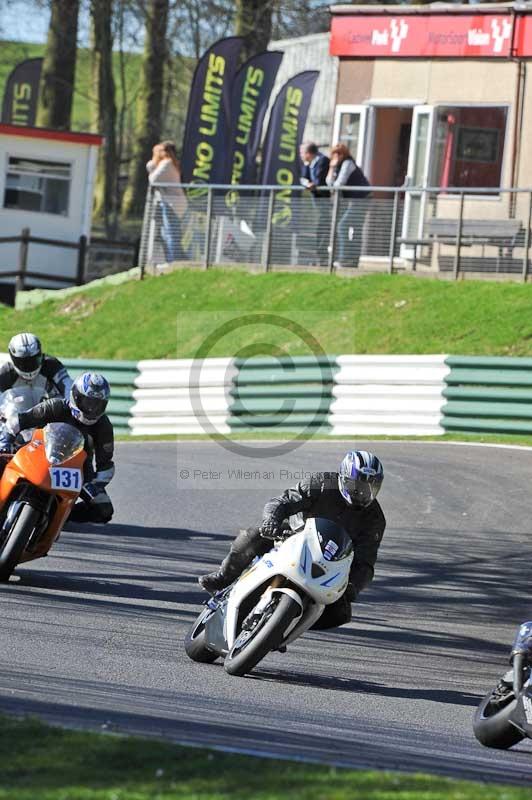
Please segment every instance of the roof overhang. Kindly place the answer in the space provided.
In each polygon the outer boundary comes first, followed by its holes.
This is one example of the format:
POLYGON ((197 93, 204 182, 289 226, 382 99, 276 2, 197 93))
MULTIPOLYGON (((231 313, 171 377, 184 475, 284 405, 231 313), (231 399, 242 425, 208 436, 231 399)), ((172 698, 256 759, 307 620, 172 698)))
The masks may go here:
POLYGON ((51 129, 0 123, 0 135, 11 136, 16 136, 37 139, 43 139, 74 143, 74 144, 99 146, 103 143, 104 137, 98 134, 56 130, 51 129))

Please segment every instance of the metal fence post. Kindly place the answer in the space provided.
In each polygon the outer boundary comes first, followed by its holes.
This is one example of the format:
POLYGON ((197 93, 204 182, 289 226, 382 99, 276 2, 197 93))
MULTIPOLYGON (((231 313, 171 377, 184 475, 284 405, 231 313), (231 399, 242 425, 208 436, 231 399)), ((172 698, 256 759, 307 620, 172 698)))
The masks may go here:
POLYGON ((209 187, 207 201, 207 212, 204 257, 203 269, 208 269, 210 260, 210 247, 212 224, 213 198, 213 192, 212 187, 209 187))
POLYGON ((81 235, 79 239, 78 251, 77 268, 76 285, 80 286, 84 284, 85 269, 85 265, 87 249, 87 238, 85 235, 81 235))
POLYGON ((15 283, 15 288, 16 292, 20 291, 24 289, 25 275, 27 268, 27 263, 30 234, 30 228, 23 228, 21 232, 19 253, 18 274, 15 283))
POLYGON ((529 260, 529 254, 531 234, 532 214, 532 190, 529 195, 527 222, 525 232, 525 242, 524 246, 525 250, 523 261, 522 276, 523 283, 527 281, 529 260))
POLYGON ((328 253, 328 269, 329 273, 334 273, 335 245, 337 225, 339 201, 340 192, 337 190, 333 190, 333 204, 328 253))
POLYGON ((268 205, 266 227, 265 240, 263 250, 263 266, 265 271, 268 272, 270 268, 272 234, 274 205, 275 201, 275 189, 270 189, 268 201, 268 205))
POLYGON ((394 262, 397 233, 398 214, 399 196, 399 190, 397 190, 394 195, 393 208, 392 212, 391 233, 389 252, 389 266, 388 270, 389 274, 393 273, 394 262))
POLYGON ((465 192, 462 190, 460 197, 459 215, 456 238, 453 275, 455 280, 457 280, 460 269, 461 251, 461 245, 463 221, 463 216, 465 192))

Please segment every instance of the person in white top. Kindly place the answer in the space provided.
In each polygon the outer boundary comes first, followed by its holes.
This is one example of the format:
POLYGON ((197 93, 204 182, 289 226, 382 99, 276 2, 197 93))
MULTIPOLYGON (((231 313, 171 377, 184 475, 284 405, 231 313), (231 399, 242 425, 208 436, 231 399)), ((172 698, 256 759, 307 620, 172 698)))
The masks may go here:
POLYGON ((344 267, 357 267, 361 251, 362 231, 364 224, 368 205, 364 202, 369 194, 369 183, 361 168, 357 165, 348 148, 345 144, 339 143, 332 148, 329 169, 326 182, 329 186, 338 187, 360 187, 359 191, 341 192, 341 216, 338 223, 338 260, 334 262, 335 268, 344 267))
POLYGON ((183 190, 179 185, 181 181, 180 163, 178 159, 175 144, 171 141, 164 141, 153 146, 152 158, 147 164, 148 178, 151 185, 158 186, 159 201, 162 215, 161 236, 164 247, 166 260, 169 262, 181 260, 185 257, 181 245, 181 220, 185 215, 187 208, 186 196, 183 190))

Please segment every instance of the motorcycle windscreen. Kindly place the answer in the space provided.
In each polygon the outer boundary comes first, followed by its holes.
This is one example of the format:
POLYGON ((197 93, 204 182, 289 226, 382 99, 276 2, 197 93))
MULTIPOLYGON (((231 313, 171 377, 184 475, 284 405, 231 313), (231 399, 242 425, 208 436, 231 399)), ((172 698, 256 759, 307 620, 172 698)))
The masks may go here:
POLYGON ((512 649, 512 655, 519 653, 524 654, 527 661, 532 665, 532 621, 530 621, 522 624, 519 629, 515 638, 512 649))
POLYGON ((323 518, 313 518, 324 559, 328 561, 337 561, 345 558, 352 553, 353 549, 352 540, 344 529, 339 525, 331 520, 323 518))
POLYGON ((76 428, 66 423, 48 423, 44 429, 44 439, 46 456, 50 464, 60 464, 72 458, 84 448, 84 438, 82 433, 76 428))

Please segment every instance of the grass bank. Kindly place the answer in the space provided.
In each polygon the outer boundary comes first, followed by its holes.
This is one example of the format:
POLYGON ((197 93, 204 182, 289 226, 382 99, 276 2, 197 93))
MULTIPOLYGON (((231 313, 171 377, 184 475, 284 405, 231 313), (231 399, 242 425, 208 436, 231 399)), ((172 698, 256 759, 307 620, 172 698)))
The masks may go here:
MULTIPOLYGON (((532 356, 532 284, 506 284, 468 281, 455 283, 404 276, 373 275, 350 280, 334 276, 283 273, 259 274, 214 269, 210 271, 181 270, 165 276, 113 286, 99 287, 58 300, 51 300, 24 311, 0 309, 0 350, 13 333, 29 329, 41 335, 47 350, 68 357, 93 357, 126 359, 192 357, 206 337, 229 318, 251 312, 274 313, 298 322, 327 353, 446 353, 532 356)), ((215 337, 209 356, 262 353, 281 351, 296 355, 310 351, 299 335, 282 327, 257 325, 238 326, 227 335, 215 337)))
POLYGON ((20 721, 4 717, 0 721, 0 799, 6 800, 105 800, 251 800, 375 800, 464 800, 530 800, 532 792, 526 789, 500 787, 448 780, 437 777, 347 770, 246 757, 179 747, 159 741, 70 731, 46 726, 34 720, 20 721))

